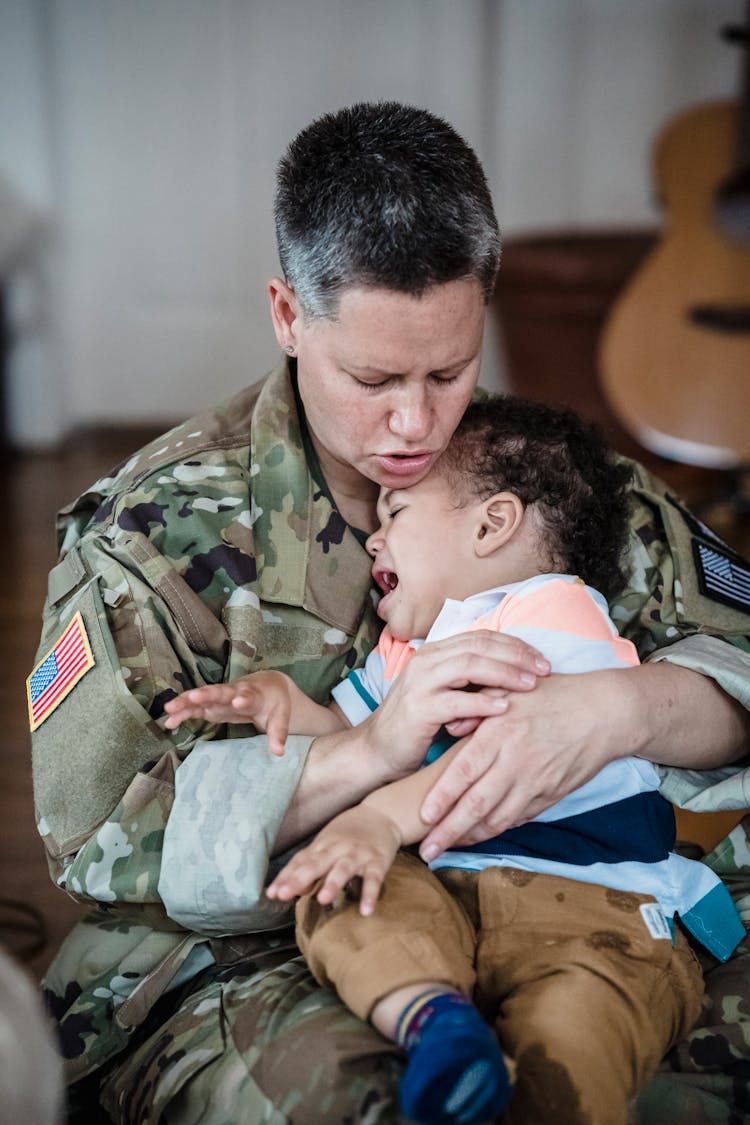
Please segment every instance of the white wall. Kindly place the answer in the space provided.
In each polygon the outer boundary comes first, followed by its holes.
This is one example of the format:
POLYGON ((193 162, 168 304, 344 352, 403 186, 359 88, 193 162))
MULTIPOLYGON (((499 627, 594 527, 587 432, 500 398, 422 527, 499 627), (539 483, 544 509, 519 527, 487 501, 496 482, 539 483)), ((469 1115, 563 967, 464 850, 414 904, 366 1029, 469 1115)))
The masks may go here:
POLYGON ((0 7, 0 203, 0 245, 13 248, 9 256, 0 258, 0 281, 4 281, 5 316, 16 339, 5 387, 1 387, 9 429, 18 441, 41 445, 56 440, 65 427, 65 383, 59 332, 59 307, 55 296, 61 289, 54 272, 59 263, 59 240, 63 226, 58 184, 55 179, 55 150, 58 139, 53 133, 50 99, 53 81, 49 68, 49 29, 44 16, 44 5, 34 0, 2 0, 0 7))
POLYGON ((497 206, 506 232, 561 226, 649 224, 658 220, 649 166, 651 142, 670 116, 701 100, 738 93, 741 61, 739 50, 726 44, 718 32, 728 23, 742 24, 745 7, 743 0, 503 0, 495 98, 498 116, 498 146, 492 170, 497 206))
MULTIPOLYGON (((641 224, 655 219, 647 163, 648 144, 668 113, 693 101, 734 91, 740 60, 716 35, 723 22, 742 19, 741 0, 315 0, 4 0, 0 6, 0 170, 45 215, 51 232, 31 286, 16 279, 14 292, 27 326, 13 357, 8 405, 16 441, 41 445, 81 422, 170 422, 254 379, 275 361, 276 351, 267 316, 265 282, 277 269, 270 216, 274 166, 289 139, 318 113, 360 98, 391 97, 427 106, 449 118, 477 149, 486 166, 506 234, 533 228, 594 224, 641 224)), ((497 342, 490 340, 483 382, 497 384, 501 365, 497 342)))

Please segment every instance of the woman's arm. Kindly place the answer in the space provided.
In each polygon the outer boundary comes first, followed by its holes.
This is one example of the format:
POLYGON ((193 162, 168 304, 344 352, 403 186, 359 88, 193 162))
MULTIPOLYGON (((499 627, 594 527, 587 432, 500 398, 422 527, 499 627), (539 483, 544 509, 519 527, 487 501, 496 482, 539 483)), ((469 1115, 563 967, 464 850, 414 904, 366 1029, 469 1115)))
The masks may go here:
POLYGON ((750 714, 739 701, 726 693, 713 679, 665 660, 642 665, 622 692, 620 682, 608 684, 607 697, 602 706, 619 707, 618 727, 623 731, 629 723, 634 728, 632 753, 655 763, 702 770, 733 763, 750 750, 750 714))
POLYGON ((421 808, 421 817, 434 826, 419 849, 427 861, 457 842, 479 842, 530 819, 591 778, 610 761, 630 755, 701 771, 736 761, 750 746, 750 714, 710 678, 663 661, 630 669, 597 671, 580 675, 554 675, 539 683, 531 696, 515 695, 506 714, 485 720, 439 780, 421 808))

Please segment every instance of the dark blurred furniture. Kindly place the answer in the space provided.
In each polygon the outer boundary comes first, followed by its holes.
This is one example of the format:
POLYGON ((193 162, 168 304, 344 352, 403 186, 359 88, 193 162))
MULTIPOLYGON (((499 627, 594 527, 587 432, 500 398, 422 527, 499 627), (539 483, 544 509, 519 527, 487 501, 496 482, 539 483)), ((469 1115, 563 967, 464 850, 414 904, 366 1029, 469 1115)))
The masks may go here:
POLYGON ((599 384, 597 365, 598 338, 609 309, 619 290, 656 242, 656 232, 651 230, 603 231, 564 231, 553 234, 508 239, 504 244, 494 308, 500 323, 506 353, 508 388, 512 392, 553 404, 565 404, 603 427, 613 445, 622 452, 640 459, 649 455, 619 425, 608 407, 599 384))
POLYGON ((599 382, 598 351, 600 333, 617 294, 659 239, 656 228, 610 229, 566 229, 550 233, 511 237, 504 241, 502 262, 492 309, 499 325, 505 348, 507 390, 554 405, 567 405, 601 426, 615 449, 641 462, 693 505, 704 509, 733 488, 728 473, 670 461, 641 446, 618 422, 607 403, 599 382))

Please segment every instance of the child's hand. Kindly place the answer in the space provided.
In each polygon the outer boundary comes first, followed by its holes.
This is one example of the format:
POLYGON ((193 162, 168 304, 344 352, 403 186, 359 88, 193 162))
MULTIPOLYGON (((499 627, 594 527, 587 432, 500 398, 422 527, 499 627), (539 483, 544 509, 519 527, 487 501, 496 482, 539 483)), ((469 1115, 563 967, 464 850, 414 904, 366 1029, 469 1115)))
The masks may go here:
POLYGON ((272 671, 263 671, 247 675, 227 684, 208 685, 188 690, 165 703, 166 729, 175 729, 186 719, 197 718, 214 723, 228 723, 249 722, 267 734, 269 750, 277 756, 283 756, 286 739, 288 735, 291 704, 290 682, 284 673, 272 671))
POLYGON ((373 914, 383 880, 402 842, 395 823, 378 811, 362 804, 340 814, 322 828, 313 841, 292 858, 266 889, 269 898, 287 901, 298 895, 312 893, 321 879, 323 883, 315 896, 322 905, 330 904, 352 878, 361 876, 360 914, 367 915, 373 914))

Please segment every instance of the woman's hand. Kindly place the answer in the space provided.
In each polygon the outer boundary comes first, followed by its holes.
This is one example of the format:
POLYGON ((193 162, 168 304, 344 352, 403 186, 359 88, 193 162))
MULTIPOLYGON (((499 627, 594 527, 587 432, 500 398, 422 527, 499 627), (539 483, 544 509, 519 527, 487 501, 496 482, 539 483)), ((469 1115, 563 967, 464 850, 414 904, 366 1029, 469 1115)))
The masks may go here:
POLYGON ((550 676, 531 693, 513 695, 506 713, 485 719, 449 765, 422 804, 421 818, 434 826, 421 843, 420 854, 428 862, 453 844, 480 842, 531 819, 593 777, 608 762, 632 752, 637 745, 639 718, 632 677, 639 669, 622 670, 550 676))
POLYGON ((452 735, 461 736, 475 729, 483 719, 504 713, 508 708, 508 693, 532 692, 539 678, 549 675, 549 664, 538 651, 517 638, 491 631, 477 630, 423 645, 396 679, 384 701, 367 721, 367 737, 376 754, 389 768, 388 780, 418 768, 440 727, 445 725, 452 735))
POLYGON ((359 805, 340 814, 324 826, 309 845, 297 852, 266 889, 269 898, 287 901, 299 895, 313 893, 322 879, 316 898, 322 905, 330 904, 352 878, 361 877, 360 914, 369 916, 374 910, 383 880, 392 863, 402 842, 397 826, 388 816, 364 805, 359 805))
POLYGON ((428 861, 457 842, 480 842, 529 820, 588 781, 608 763, 626 756, 697 770, 714 769, 738 760, 747 750, 750 727, 748 712, 707 676, 667 661, 656 661, 631 668, 549 676, 531 693, 512 695, 507 713, 486 719, 455 756, 421 806, 421 819, 434 826, 424 838, 419 852, 428 861))

